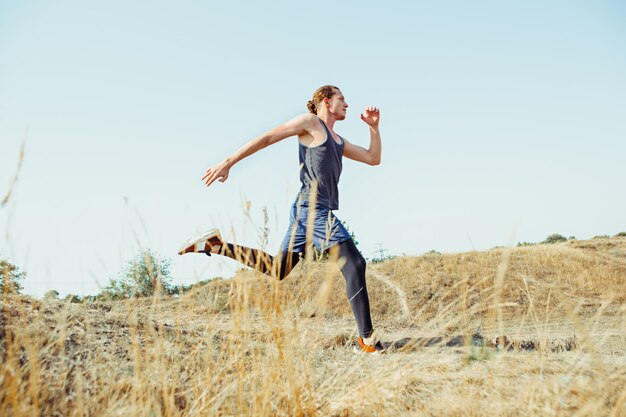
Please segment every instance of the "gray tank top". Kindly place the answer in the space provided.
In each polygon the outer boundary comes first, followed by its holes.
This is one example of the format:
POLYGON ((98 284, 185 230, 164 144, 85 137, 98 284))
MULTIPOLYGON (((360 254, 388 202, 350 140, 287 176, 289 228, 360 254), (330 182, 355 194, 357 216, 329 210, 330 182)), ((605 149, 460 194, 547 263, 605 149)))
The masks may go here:
POLYGON ((339 209, 338 196, 338 184, 342 168, 342 158, 344 150, 344 140, 339 144, 333 139, 332 135, 323 120, 319 119, 327 133, 327 140, 322 144, 315 147, 309 147, 299 143, 300 178, 302 185, 299 194, 302 204, 308 204, 310 194, 313 187, 317 184, 317 204, 333 210, 339 209))

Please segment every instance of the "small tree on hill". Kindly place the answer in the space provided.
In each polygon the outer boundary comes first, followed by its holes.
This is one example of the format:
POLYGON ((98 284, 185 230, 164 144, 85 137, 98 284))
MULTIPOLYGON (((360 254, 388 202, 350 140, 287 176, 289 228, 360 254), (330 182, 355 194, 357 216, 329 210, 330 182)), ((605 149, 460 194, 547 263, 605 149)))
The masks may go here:
POLYGON ((22 287, 20 281, 26 276, 25 272, 20 271, 19 268, 9 262, 5 259, 0 259, 0 292, 3 293, 19 294, 23 288, 22 287))
POLYGON ((552 234, 548 236, 542 243, 550 244, 567 241, 567 238, 559 234, 552 234))
POLYGON ((171 279, 170 270, 170 260, 159 256, 150 250, 146 249, 140 251, 120 272, 117 279, 112 279, 108 286, 104 290, 102 295, 116 299, 136 297, 144 297, 151 296, 157 293, 170 294, 174 294, 178 292, 178 288, 170 284, 171 279))
POLYGON ((73 294, 69 293, 71 294, 67 294, 63 299, 64 302, 75 303, 81 303, 82 301, 82 297, 79 295, 73 294))
POLYGON ((51 299, 58 300, 59 298, 59 292, 55 290, 49 290, 44 294, 43 298, 46 299, 50 300, 51 299))

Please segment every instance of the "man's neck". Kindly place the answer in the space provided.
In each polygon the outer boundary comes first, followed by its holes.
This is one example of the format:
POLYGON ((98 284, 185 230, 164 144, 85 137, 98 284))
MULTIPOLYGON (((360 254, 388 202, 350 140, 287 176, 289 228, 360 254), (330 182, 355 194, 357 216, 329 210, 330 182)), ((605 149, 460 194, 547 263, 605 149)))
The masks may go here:
POLYGON ((336 120, 333 115, 325 111, 323 112, 318 113, 318 117, 324 121, 324 122, 331 131, 333 131, 334 125, 336 121, 336 120))

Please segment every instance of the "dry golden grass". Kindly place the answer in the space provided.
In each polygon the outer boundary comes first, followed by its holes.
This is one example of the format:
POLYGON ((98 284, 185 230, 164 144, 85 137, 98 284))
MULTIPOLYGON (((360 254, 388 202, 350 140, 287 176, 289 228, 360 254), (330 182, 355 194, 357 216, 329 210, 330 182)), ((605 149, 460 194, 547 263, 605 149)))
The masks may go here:
POLYGON ((368 283, 374 323, 395 347, 394 353, 372 357, 352 354, 351 344, 357 333, 340 272, 334 264, 303 263, 283 282, 276 282, 248 270, 231 280, 215 281, 181 297, 73 304, 50 300, 40 301, 24 296, 5 296, 0 307, 0 416, 204 416, 208 415, 349 416, 426 415, 430 416, 585 415, 626 416, 626 238, 613 238, 480 252, 400 258, 368 266, 368 283))

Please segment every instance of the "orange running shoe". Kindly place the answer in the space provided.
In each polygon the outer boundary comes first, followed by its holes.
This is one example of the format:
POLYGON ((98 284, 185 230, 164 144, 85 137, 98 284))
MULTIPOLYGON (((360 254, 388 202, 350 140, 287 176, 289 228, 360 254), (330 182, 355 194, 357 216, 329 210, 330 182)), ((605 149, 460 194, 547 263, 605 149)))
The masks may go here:
POLYGON ((357 340, 359 346, 354 346, 354 352, 361 354, 382 354, 386 351, 375 332, 366 338, 359 337, 357 340))

